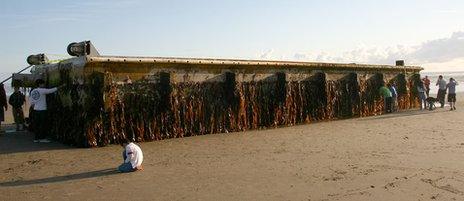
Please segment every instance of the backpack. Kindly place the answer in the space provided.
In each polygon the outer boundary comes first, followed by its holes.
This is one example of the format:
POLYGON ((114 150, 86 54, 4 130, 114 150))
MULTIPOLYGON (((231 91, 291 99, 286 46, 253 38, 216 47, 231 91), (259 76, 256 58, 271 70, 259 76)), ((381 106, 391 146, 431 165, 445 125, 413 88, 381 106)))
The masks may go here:
POLYGON ((20 92, 15 92, 10 96, 9 100, 9 104, 11 105, 15 108, 23 107, 21 106, 24 104, 25 100, 25 96, 20 92))

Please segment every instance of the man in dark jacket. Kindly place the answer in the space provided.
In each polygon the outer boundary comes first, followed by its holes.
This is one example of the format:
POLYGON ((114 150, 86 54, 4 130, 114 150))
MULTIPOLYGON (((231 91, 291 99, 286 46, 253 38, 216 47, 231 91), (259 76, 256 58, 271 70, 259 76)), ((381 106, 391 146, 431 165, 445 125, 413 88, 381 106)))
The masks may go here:
POLYGON ((14 119, 16 126, 16 131, 24 131, 24 115, 22 106, 23 106, 25 102, 25 98, 24 94, 22 94, 18 87, 15 87, 14 89, 14 93, 10 96, 9 100, 9 104, 13 107, 12 111, 14 119))

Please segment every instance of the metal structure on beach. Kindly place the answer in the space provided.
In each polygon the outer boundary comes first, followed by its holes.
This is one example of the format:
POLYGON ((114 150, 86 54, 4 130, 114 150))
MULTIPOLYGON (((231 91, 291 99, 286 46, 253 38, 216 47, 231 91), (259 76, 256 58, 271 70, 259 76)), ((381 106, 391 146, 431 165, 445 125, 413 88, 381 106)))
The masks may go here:
POLYGON ((139 142, 208 134, 234 132, 255 129, 272 128, 321 121, 383 114, 384 104, 378 89, 385 83, 396 84, 398 92, 398 105, 400 110, 419 107, 415 88, 422 67, 406 66, 401 61, 394 65, 380 65, 277 61, 220 59, 149 57, 101 56, 89 41, 79 42, 68 45, 68 53, 74 57, 53 63, 47 62, 46 55, 31 55, 27 61, 33 66, 30 74, 14 74, 12 83, 24 87, 33 87, 34 80, 41 78, 51 87, 66 84, 57 94, 48 96, 52 137, 61 142, 84 147, 93 147, 116 143, 127 137, 139 142))

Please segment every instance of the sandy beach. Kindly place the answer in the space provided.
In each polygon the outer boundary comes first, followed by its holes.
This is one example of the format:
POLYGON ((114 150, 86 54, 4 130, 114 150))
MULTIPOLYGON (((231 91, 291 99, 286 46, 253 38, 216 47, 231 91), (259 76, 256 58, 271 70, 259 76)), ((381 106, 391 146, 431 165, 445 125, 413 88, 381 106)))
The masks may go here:
POLYGON ((144 152, 144 171, 126 174, 117 174, 114 169, 121 163, 121 147, 115 145, 101 148, 87 149, 74 148, 57 143, 43 144, 32 143, 32 134, 10 132, 0 137, 0 200, 226 200, 348 200, 352 201, 371 200, 464 200, 464 128, 461 124, 464 116, 464 104, 458 103, 456 112, 448 108, 431 111, 412 110, 387 115, 318 123, 275 129, 211 135, 144 143, 139 144, 144 152))

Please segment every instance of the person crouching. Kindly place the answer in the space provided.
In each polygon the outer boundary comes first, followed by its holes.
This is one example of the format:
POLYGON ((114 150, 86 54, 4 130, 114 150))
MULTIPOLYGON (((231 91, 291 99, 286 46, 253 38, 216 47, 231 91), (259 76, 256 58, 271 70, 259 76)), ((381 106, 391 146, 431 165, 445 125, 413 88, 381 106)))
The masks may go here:
POLYGON ((129 140, 126 139, 125 138, 121 144, 124 148, 122 155, 123 155, 123 160, 124 162, 118 167, 118 171, 122 173, 132 172, 140 170, 142 170, 143 154, 141 148, 137 145, 129 140))

